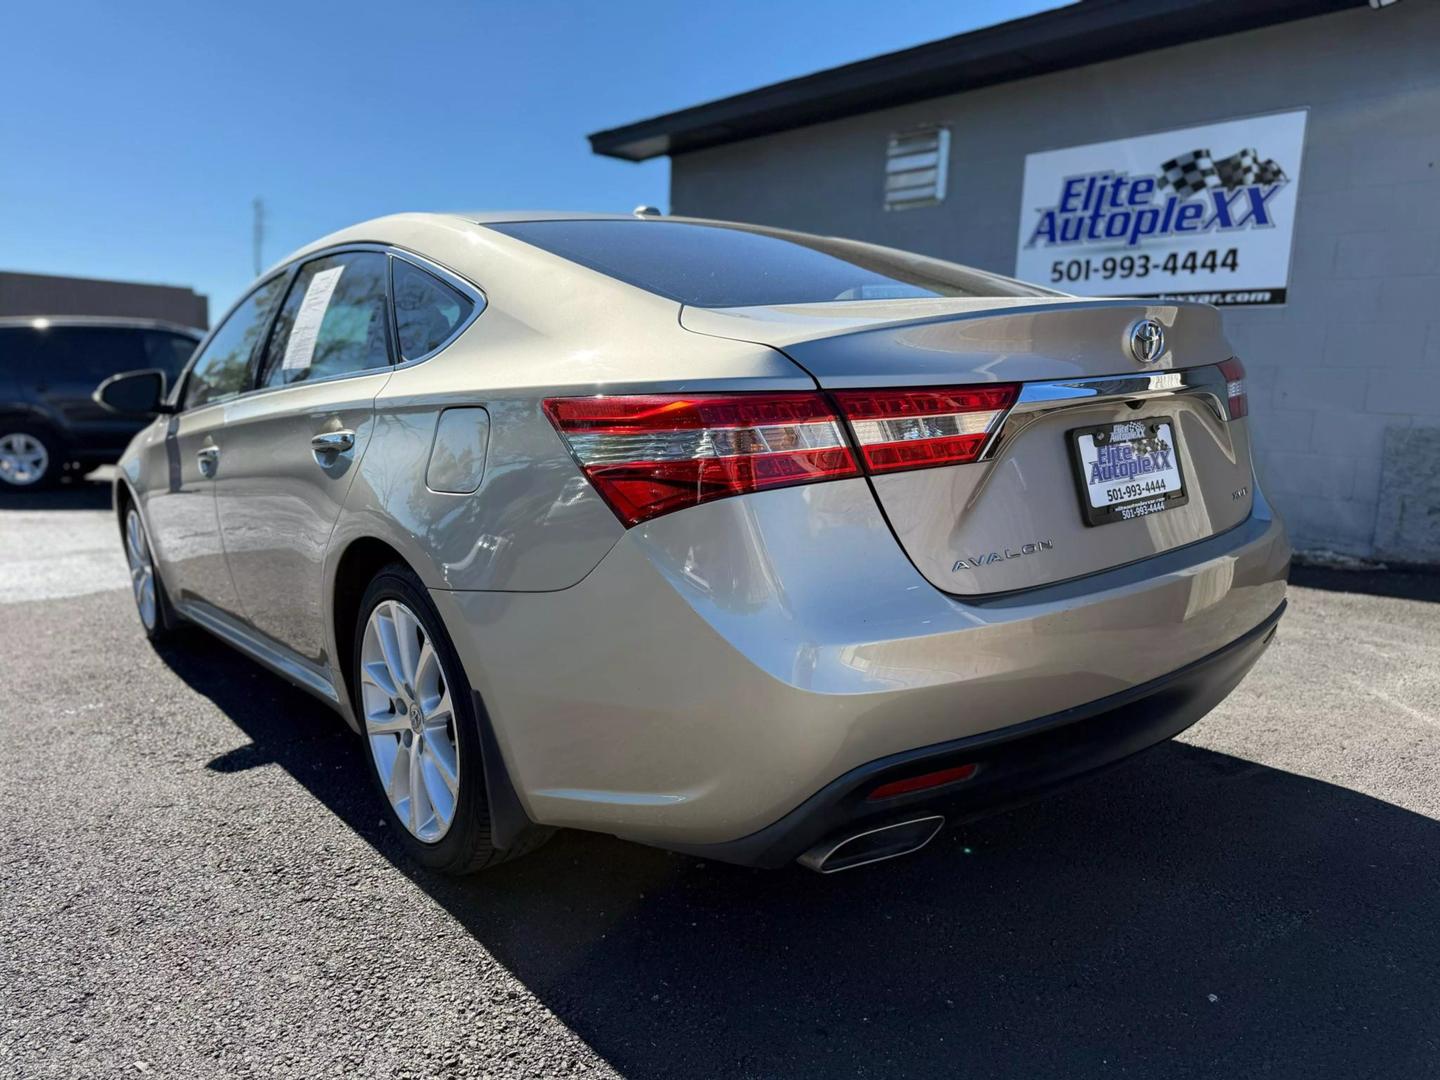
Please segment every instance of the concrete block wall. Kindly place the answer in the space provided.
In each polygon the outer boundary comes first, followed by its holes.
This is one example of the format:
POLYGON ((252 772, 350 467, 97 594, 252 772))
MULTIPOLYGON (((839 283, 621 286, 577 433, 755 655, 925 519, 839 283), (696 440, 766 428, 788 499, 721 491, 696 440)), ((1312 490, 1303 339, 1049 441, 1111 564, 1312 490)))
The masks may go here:
POLYGON ((1226 309, 1226 330, 1248 369, 1258 470, 1299 546, 1362 556, 1440 562, 1440 533, 1417 528, 1427 502, 1440 519, 1440 498, 1433 487, 1406 497, 1407 514, 1394 504, 1405 484, 1385 472, 1405 460, 1406 477, 1440 476, 1435 440, 1403 433, 1440 428, 1440 0, 1410 0, 1378 11, 1363 8, 872 113, 679 156, 672 163, 672 212, 760 222, 871 240, 1013 274, 1025 153, 1304 106, 1309 110, 1287 306, 1226 309), (949 197, 939 206, 886 213, 881 195, 887 135, 925 123, 947 123, 952 130, 949 197))

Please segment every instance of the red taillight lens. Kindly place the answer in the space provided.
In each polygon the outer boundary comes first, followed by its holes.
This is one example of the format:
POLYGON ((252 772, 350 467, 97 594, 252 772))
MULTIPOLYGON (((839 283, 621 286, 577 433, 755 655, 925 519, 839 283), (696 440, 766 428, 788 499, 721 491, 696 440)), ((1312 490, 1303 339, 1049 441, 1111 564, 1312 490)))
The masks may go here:
POLYGON ((1227 396, 1229 416, 1231 420, 1248 416, 1248 399, 1245 384, 1245 367, 1239 359, 1232 357, 1217 366, 1227 381, 1227 396))
POLYGON ((974 762, 959 766, 907 778, 878 786, 869 793, 866 800, 878 800, 932 788, 969 779, 975 775, 978 767, 974 762))
POLYGON ((874 473, 975 462, 1019 393, 1016 383, 949 388, 843 391, 833 394, 855 436, 869 470, 874 473))
POLYGON ((569 446, 586 475, 624 523, 633 525, 671 511, 744 492, 858 475, 859 471, 834 412, 821 395, 806 393, 658 395, 546 399, 544 409, 569 446))

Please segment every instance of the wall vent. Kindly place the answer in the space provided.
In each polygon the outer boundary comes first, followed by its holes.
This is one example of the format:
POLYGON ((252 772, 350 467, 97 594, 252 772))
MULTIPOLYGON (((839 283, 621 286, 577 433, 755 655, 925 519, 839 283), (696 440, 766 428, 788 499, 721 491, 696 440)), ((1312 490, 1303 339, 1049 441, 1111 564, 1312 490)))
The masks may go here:
POLYGON ((887 148, 884 205, 888 211, 937 204, 945 199, 949 151, 950 133, 947 127, 930 127, 891 135, 887 148))

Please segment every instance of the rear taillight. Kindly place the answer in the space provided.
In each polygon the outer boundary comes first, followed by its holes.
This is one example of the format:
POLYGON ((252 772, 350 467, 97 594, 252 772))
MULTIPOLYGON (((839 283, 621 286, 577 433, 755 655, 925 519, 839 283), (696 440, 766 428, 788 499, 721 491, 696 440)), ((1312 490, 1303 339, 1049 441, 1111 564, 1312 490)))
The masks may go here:
POLYGON ((841 391, 833 395, 850 425, 869 471, 876 473, 975 462, 1019 393, 1016 383, 947 388, 841 391))
POLYGON ((1233 420, 1248 416, 1248 401, 1245 384, 1245 369, 1240 359, 1232 357, 1217 366, 1226 380, 1226 391, 1229 417, 1233 420))
POLYGON ((810 393, 749 393, 735 394, 612 396, 546 399, 544 408, 591 482, 624 523, 631 526, 670 511, 745 492, 860 475, 838 419, 823 396, 810 393))

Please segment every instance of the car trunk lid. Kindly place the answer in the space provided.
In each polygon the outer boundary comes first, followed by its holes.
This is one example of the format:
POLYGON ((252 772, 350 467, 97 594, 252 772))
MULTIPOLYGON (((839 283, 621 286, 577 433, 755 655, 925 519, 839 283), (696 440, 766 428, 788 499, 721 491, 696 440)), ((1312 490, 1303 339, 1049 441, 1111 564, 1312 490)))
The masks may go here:
MULTIPOLYGON (((871 472, 871 486, 902 547, 920 572, 939 589, 962 596, 1003 592, 1057 582, 1132 562, 1206 538, 1242 522, 1251 509, 1251 461, 1245 420, 1232 420, 1225 373, 1217 366, 1232 357, 1216 310, 1204 304, 1042 298, 997 300, 937 299, 814 304, 767 308, 682 310, 681 324, 696 332, 768 344, 786 353, 844 406, 855 391, 1018 384, 1015 403, 998 416, 977 462, 871 472), (1165 347, 1151 362, 1139 361, 1130 344, 1135 327, 1148 319, 1160 325, 1165 347)), ((852 435, 868 438, 862 421, 851 423, 852 435)))

